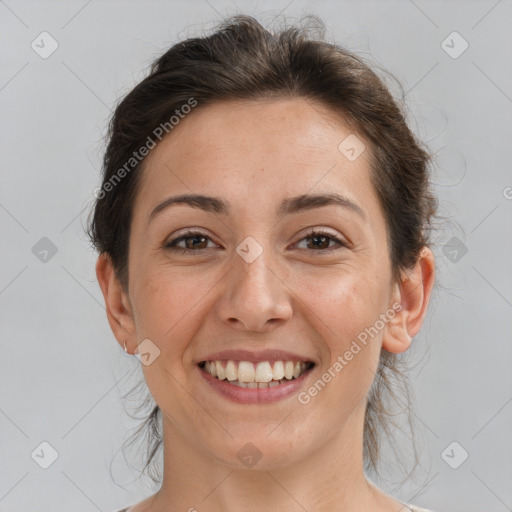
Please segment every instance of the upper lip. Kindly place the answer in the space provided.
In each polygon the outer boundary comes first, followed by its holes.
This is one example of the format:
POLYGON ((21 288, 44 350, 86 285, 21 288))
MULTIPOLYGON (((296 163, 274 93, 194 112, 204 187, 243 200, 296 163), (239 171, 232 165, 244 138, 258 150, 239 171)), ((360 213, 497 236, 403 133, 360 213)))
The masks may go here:
POLYGON ((224 360, 231 360, 246 361, 256 363, 263 361, 291 361, 314 362, 311 358, 297 354, 292 352, 275 349, 269 349, 261 351, 251 351, 244 349, 230 349, 212 353, 197 361, 198 364, 205 361, 224 360))

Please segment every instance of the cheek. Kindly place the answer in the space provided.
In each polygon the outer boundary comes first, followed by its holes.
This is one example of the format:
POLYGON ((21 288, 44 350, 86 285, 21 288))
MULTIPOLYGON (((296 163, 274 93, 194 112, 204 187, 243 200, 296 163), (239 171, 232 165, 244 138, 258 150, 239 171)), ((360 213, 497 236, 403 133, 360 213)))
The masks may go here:
POLYGON ((149 338, 158 348, 159 354, 150 365, 142 365, 145 381, 154 399, 163 410, 176 411, 177 403, 182 404, 178 407, 191 407, 182 414, 198 414, 191 405, 182 405, 187 400, 175 400, 183 395, 182 383, 186 381, 185 355, 189 343, 194 337, 198 328, 202 325, 201 318, 204 314, 201 310, 201 297, 206 293, 196 279, 185 278, 186 272, 178 270, 173 271, 163 271, 155 265, 140 274, 136 300, 137 320, 136 325, 138 340, 149 338))
MULTIPOLYGON (((351 274, 332 276, 324 281, 317 280, 309 286, 304 286, 301 292, 310 311, 309 319, 325 350, 322 368, 324 382, 328 382, 327 387, 331 392, 322 393, 325 407, 335 415, 348 413, 366 394, 373 380, 379 360, 382 338, 382 331, 376 332, 371 330, 385 309, 385 290, 372 278, 363 278, 360 273, 356 275, 351 274)), ((320 384, 317 389, 323 389, 320 384)))
POLYGON ((139 337, 146 337, 159 344, 165 340, 165 333, 170 333, 175 327, 186 315, 187 307, 192 300, 193 288, 179 273, 162 272, 148 266, 144 271, 137 274, 137 284, 134 288, 135 301, 135 307, 137 314, 137 330, 139 337))
POLYGON ((385 304, 385 293, 379 287, 379 281, 374 279, 374 276, 367 277, 358 272, 347 272, 331 273, 313 278, 301 278, 302 283, 300 291, 300 298, 314 314, 311 318, 317 318, 314 326, 323 325, 324 327, 321 332, 325 334, 324 338, 332 349, 337 347, 341 349, 355 337, 365 328, 371 326, 383 311, 381 311, 385 304))
POLYGON ((174 367, 179 360, 176 356, 184 352, 189 341, 193 339, 197 331, 203 323, 205 312, 203 307, 219 279, 206 272, 198 272, 186 267, 176 267, 172 268, 161 264, 147 265, 137 277, 135 308, 137 312, 137 333, 139 339, 149 338, 157 344, 165 357, 171 359, 174 367))

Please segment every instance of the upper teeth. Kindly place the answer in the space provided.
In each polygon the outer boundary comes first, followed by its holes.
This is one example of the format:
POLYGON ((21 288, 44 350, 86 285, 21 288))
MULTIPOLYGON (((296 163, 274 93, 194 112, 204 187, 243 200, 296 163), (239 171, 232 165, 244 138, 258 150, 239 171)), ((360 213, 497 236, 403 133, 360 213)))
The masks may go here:
POLYGON ((204 368, 207 372, 221 380, 236 381, 247 383, 254 382, 264 383, 276 380, 298 378, 309 367, 309 363, 304 362, 282 361, 275 361, 272 368, 271 362, 265 361, 259 362, 255 365, 253 362, 228 360, 224 367, 223 361, 215 360, 217 361, 206 361, 204 368))

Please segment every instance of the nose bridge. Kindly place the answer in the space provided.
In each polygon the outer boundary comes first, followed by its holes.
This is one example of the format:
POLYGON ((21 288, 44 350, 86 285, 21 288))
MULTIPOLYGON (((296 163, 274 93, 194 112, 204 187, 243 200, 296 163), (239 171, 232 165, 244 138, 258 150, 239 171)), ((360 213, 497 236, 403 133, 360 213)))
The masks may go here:
POLYGON ((240 299, 244 298, 251 301, 256 306, 258 302, 266 303, 275 292, 275 284, 271 278, 274 274, 270 269, 272 265, 275 266, 275 258, 272 257, 270 244, 263 242, 263 236, 259 236, 259 241, 252 237, 247 237, 237 246, 233 264, 233 276, 234 292, 238 294, 240 299))
POLYGON ((277 319, 285 320, 290 317, 291 309, 286 291, 286 287, 279 277, 277 260, 272 253, 271 245, 263 241, 264 234, 258 240, 254 237, 246 237, 236 248, 236 252, 233 256, 233 265, 231 271, 225 276, 228 281, 227 288, 221 300, 220 313, 223 321, 252 330, 260 330, 268 327, 269 322, 274 324, 277 319))
POLYGON ((268 244, 262 244, 252 237, 248 237, 236 247, 236 256, 234 256, 234 276, 238 290, 253 292, 252 288, 259 287, 263 293, 269 292, 268 288, 272 286, 269 274, 273 274, 270 268, 274 260, 274 267, 275 262, 268 244))

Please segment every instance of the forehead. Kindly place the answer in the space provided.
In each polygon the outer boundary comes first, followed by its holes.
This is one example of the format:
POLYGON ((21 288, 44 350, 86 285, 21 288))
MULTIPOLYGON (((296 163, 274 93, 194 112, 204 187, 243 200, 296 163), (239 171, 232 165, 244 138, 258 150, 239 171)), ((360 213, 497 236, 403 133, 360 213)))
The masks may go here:
POLYGON ((300 98, 260 101, 225 101, 197 107, 184 117, 168 136, 152 150, 146 159, 137 199, 149 207, 172 193, 197 193, 230 197, 229 201, 238 201, 246 208, 269 203, 274 197, 277 203, 285 197, 313 192, 338 192, 353 199, 363 197, 367 209, 375 208, 376 199, 370 179, 370 147, 340 118, 336 118, 325 106, 300 98))

